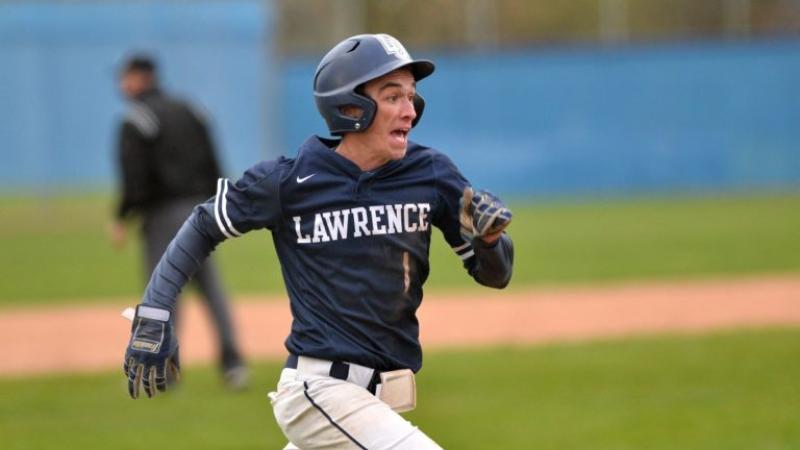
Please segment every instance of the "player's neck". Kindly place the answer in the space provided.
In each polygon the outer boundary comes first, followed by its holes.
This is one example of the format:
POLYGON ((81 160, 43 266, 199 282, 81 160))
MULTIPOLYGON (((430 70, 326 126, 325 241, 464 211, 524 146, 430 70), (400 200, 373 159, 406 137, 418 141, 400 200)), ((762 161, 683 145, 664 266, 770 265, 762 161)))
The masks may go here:
POLYGON ((380 167, 390 161, 384 156, 376 155, 369 145, 359 139, 360 135, 356 136, 348 136, 340 142, 340 145, 334 150, 339 154, 352 162, 364 172, 371 171, 380 167))

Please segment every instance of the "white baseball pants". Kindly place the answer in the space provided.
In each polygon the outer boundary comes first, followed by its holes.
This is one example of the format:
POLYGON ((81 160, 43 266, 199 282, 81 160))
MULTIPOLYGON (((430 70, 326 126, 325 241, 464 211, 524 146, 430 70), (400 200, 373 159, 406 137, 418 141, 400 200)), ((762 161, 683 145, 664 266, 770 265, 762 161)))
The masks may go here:
POLYGON ((277 391, 269 394, 277 422, 284 434, 291 441, 284 449, 367 449, 371 450, 398 449, 424 450, 441 448, 421 431, 364 388, 356 384, 331 377, 302 372, 297 369, 285 368, 281 373, 277 391))

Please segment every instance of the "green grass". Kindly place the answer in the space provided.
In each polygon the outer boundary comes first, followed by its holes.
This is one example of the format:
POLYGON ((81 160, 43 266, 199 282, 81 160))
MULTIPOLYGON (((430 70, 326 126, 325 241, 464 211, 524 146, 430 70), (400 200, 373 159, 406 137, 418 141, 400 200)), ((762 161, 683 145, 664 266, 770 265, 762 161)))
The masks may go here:
MULTIPOLYGON (((734 275, 800 271, 800 194, 700 198, 663 198, 554 204, 514 204, 515 218, 510 230, 515 243, 516 259, 512 289, 545 283, 575 283, 640 279, 734 275)), ((123 252, 114 252, 104 235, 111 203, 102 195, 46 199, 0 198, 0 277, 0 305, 43 304, 76 300, 99 301, 103 298, 140 295, 144 279, 139 259, 139 246, 135 238, 123 252)), ((217 252, 226 282, 232 292, 283 294, 284 290, 270 235, 261 231, 223 244, 217 252)), ((460 261, 445 244, 437 229, 432 247, 432 269, 427 289, 471 288, 472 282, 461 267, 460 261)))
MULTIPOLYGON (((446 448, 469 449, 495 448, 580 450, 667 449, 699 450, 800 449, 800 329, 732 332, 695 337, 656 337, 588 343, 429 353, 418 380, 419 408, 406 416, 446 448)), ((132 449, 136 448, 205 449, 281 448, 284 442, 274 422, 266 395, 277 379, 279 365, 272 363, 255 366, 255 388, 243 393, 228 393, 221 388, 213 369, 188 367, 183 385, 176 392, 150 400, 128 400, 122 373, 0 379, 0 433, 3 449, 132 449)))

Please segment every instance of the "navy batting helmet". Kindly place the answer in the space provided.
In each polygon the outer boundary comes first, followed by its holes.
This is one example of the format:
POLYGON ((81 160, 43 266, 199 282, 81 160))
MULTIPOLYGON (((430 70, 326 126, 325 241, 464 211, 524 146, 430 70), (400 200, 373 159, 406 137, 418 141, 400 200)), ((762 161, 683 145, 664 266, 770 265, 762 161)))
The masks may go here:
MULTIPOLYGON (((326 54, 317 67, 314 80, 314 94, 318 110, 325 120, 332 135, 341 135, 347 132, 360 132, 365 130, 371 125, 378 106, 370 97, 358 92, 358 88, 368 81, 378 78, 400 68, 407 67, 417 81, 426 77, 434 71, 434 64, 427 60, 413 60, 400 42, 392 36, 385 34, 363 34, 348 38, 338 44, 326 54), (355 106, 363 110, 363 115, 359 118, 353 118, 342 114, 343 106, 355 106)), ((424 109, 424 100, 418 93, 413 100, 417 116, 411 126, 415 126, 420 119, 424 109)))

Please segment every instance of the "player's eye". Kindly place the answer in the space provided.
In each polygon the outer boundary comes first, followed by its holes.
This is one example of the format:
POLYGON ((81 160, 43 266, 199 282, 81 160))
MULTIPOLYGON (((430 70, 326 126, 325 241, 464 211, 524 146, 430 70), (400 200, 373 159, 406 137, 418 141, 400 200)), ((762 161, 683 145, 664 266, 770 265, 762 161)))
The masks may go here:
POLYGON ((396 95, 391 95, 387 97, 387 100, 392 103, 398 102, 399 96, 395 94, 396 95))

